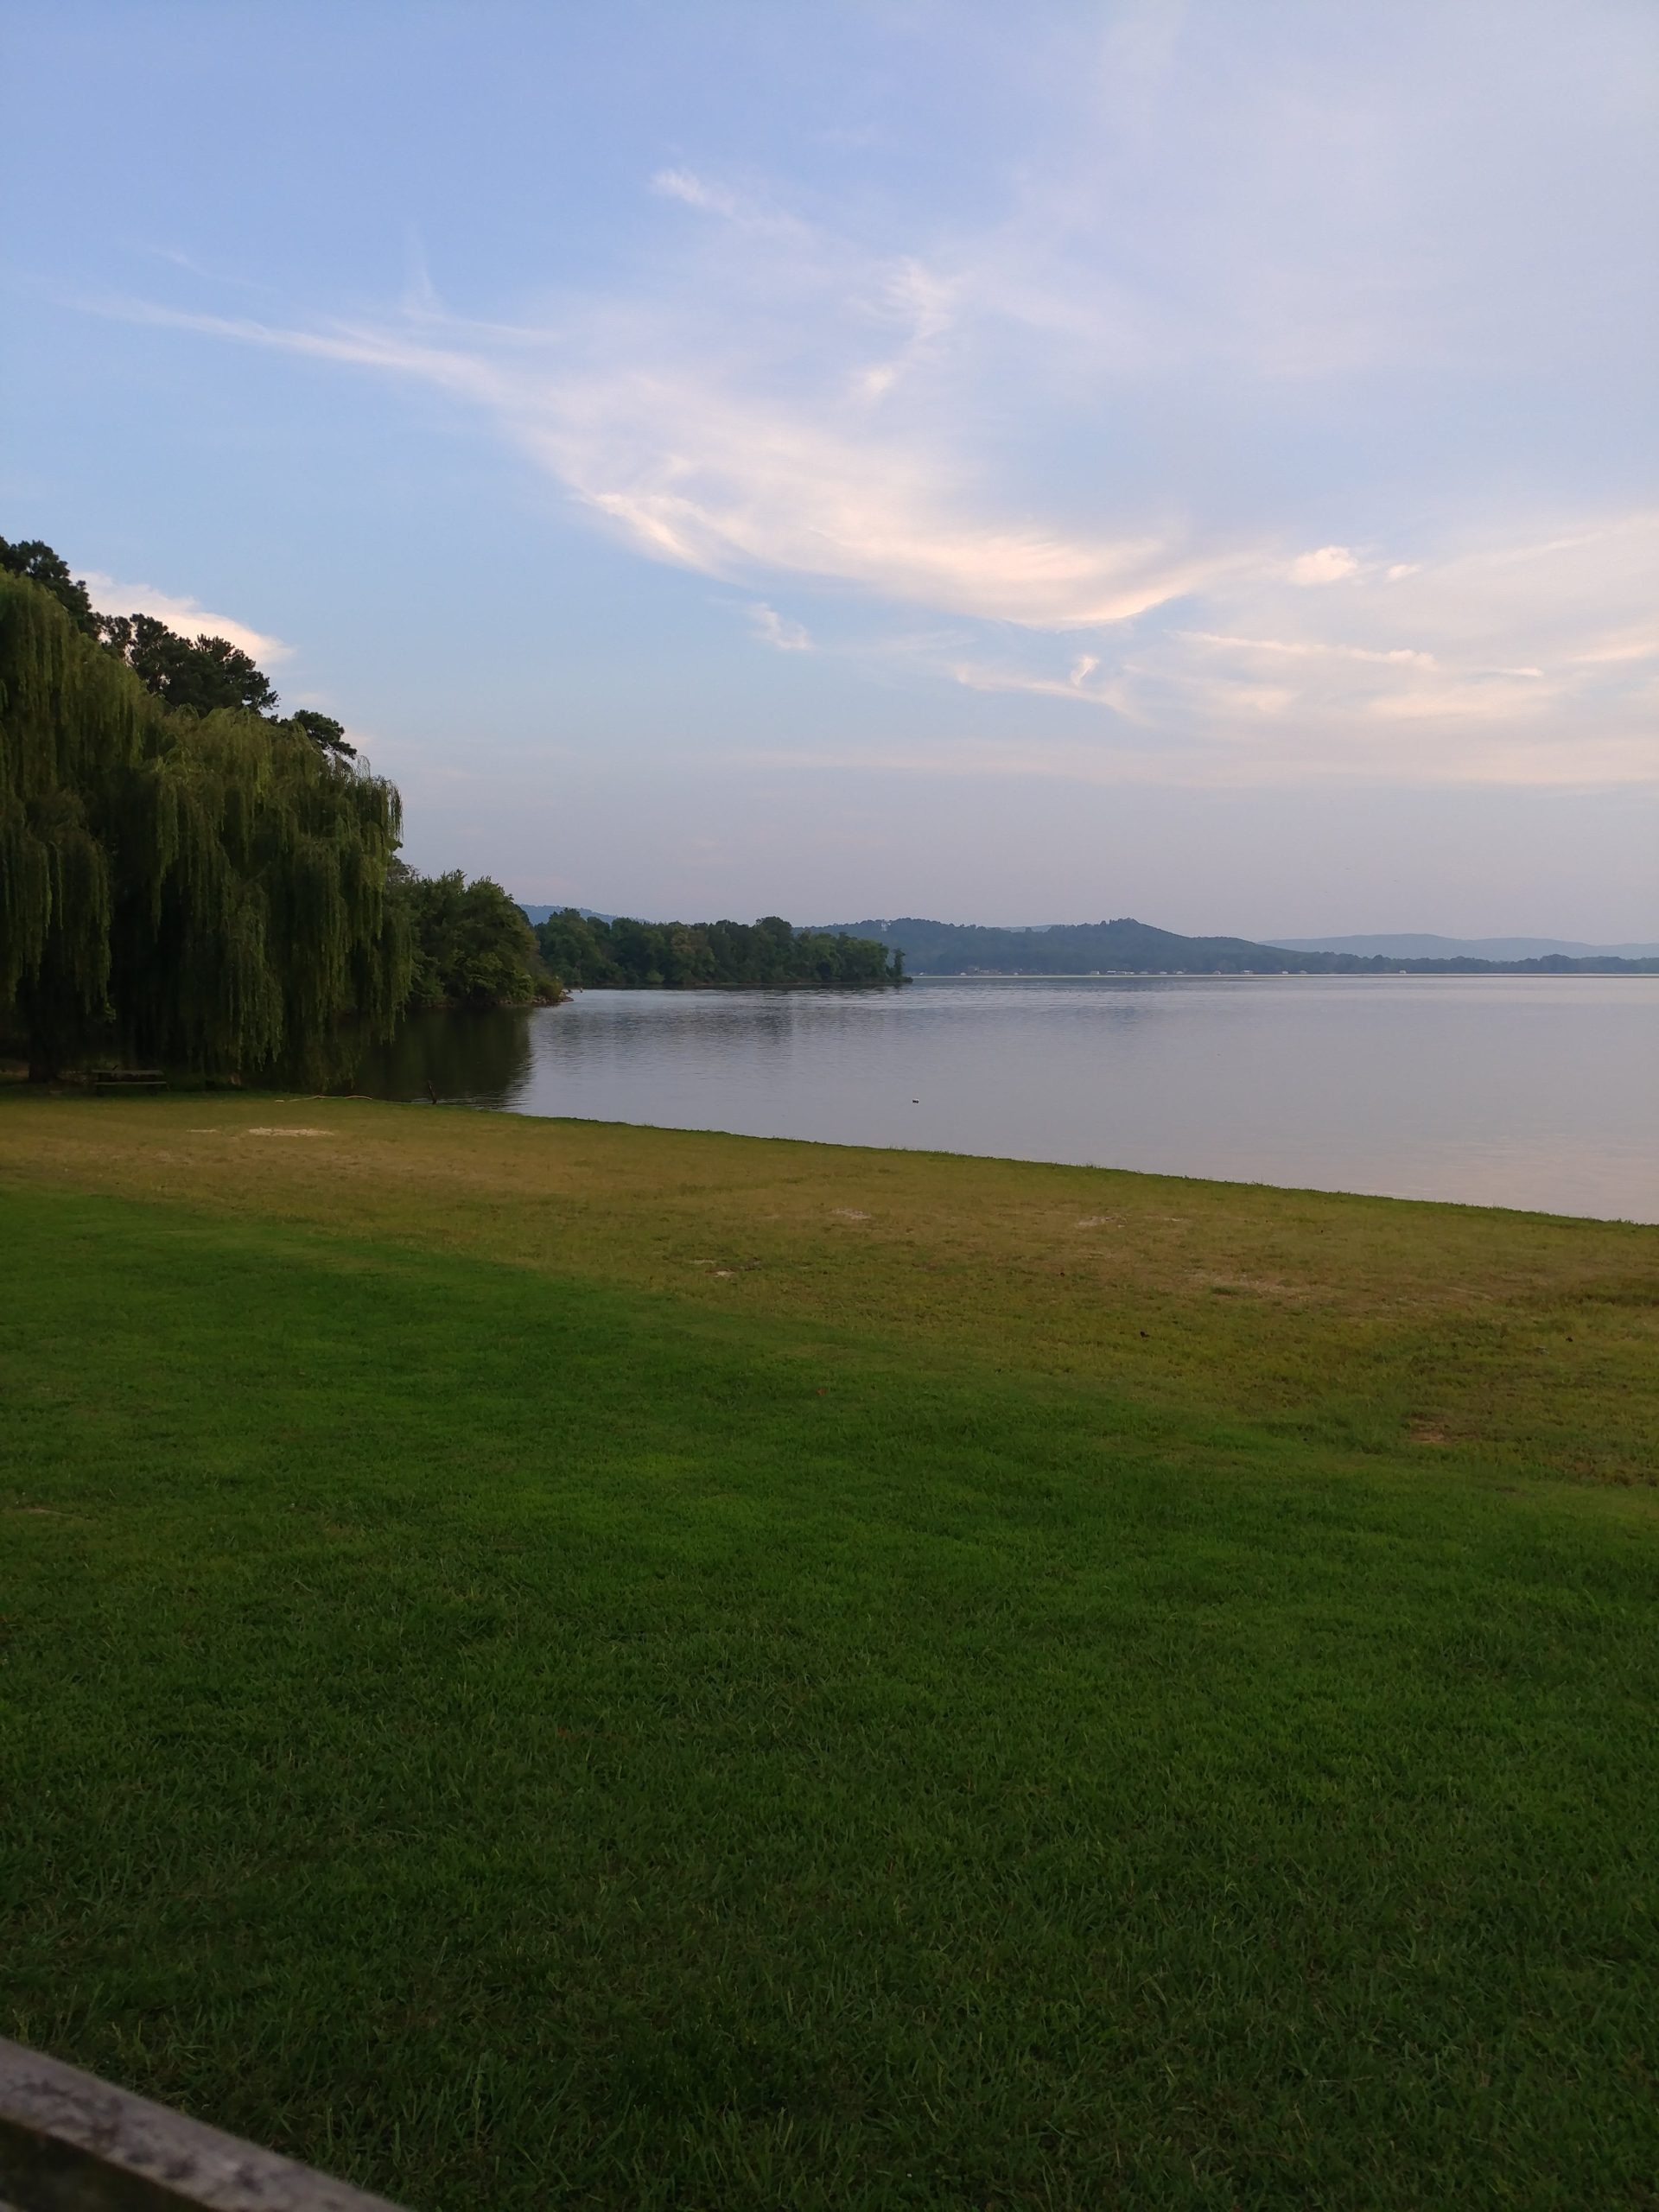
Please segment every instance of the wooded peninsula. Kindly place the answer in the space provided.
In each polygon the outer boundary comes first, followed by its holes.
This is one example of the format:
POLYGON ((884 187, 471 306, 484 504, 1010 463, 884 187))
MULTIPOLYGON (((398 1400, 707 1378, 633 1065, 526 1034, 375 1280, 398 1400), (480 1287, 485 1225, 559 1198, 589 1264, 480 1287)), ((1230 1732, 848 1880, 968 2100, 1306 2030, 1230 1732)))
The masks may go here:
POLYGON ((797 929, 776 915, 747 925, 727 919, 705 924, 648 923, 620 916, 610 921, 568 907, 537 925, 534 931, 543 959, 567 983, 575 987, 773 988, 898 984, 906 981, 904 950, 858 933, 797 929))

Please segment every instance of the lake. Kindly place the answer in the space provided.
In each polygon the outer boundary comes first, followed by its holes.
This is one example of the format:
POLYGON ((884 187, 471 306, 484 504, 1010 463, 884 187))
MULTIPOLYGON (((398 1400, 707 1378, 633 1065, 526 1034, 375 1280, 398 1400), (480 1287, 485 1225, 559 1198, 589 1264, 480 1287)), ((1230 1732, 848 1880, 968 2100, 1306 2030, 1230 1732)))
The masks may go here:
POLYGON ((385 1096, 421 1097, 429 1081, 443 1100, 524 1113, 1105 1166, 1185 1175, 1659 1221, 1659 977, 1149 977, 922 981, 899 993, 584 992, 558 1009, 420 1017, 359 1069, 355 1088, 385 1096))

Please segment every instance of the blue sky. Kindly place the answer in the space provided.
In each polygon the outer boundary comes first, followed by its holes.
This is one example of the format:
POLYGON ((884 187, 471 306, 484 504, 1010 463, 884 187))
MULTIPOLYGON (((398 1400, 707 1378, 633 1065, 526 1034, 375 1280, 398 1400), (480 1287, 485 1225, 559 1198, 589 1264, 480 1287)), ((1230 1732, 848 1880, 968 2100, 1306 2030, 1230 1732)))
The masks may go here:
POLYGON ((521 895, 652 913, 1047 919, 1133 912, 1175 928, 1659 933, 1659 503, 1654 423, 1659 161, 1659 13, 1649 2, 1142 0, 1100 6, 591 4, 10 4, 3 22, 3 532, 53 541, 109 603, 252 636, 289 702, 334 710, 405 791, 410 858, 494 873, 521 895))

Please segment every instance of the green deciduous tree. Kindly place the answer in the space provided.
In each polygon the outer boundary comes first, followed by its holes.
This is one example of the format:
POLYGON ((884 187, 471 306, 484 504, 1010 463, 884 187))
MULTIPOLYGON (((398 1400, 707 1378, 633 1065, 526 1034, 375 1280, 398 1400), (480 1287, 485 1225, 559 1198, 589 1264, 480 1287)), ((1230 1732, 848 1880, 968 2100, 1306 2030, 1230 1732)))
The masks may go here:
POLYGON ((561 982, 547 969, 524 911, 490 878, 467 880, 460 870, 427 878, 398 866, 395 874, 395 897, 408 916, 414 958, 410 1003, 416 1007, 521 1004, 537 998, 553 1002, 565 995, 561 982))
MULTIPOLYGON (((99 639, 137 675, 146 689, 171 705, 203 715, 228 708, 242 708, 274 718, 280 705, 278 692, 247 652, 225 639, 204 633, 187 639, 155 616, 99 614, 92 607, 86 588, 51 547, 41 540, 10 542, 0 537, 0 572, 22 576, 38 583, 58 601, 79 632, 99 639)), ((324 752, 346 760, 357 757, 338 719, 315 709, 301 709, 288 718, 324 752)))
POLYGON ((652 924, 621 917, 608 922, 566 908, 537 926, 536 936, 546 960, 572 986, 637 988, 862 986, 904 982, 903 956, 866 937, 794 929, 785 918, 771 915, 748 925, 727 919, 706 924, 652 924))
POLYGON ((316 710, 302 709, 296 711, 289 719, 302 728, 321 750, 342 758, 354 760, 357 756, 357 748, 346 741, 343 725, 337 719, 316 710))
POLYGON ((13 543, 0 537, 0 571, 30 578, 55 596, 77 628, 88 636, 97 636, 99 623, 84 582, 73 577, 67 563, 44 541, 22 541, 13 543))
MULTIPOLYGON (((96 1051, 209 1071, 321 1068, 340 1018, 353 1011, 384 1032, 406 1001, 411 969, 408 916, 385 888, 400 828, 398 796, 390 785, 326 751, 302 728, 264 719, 242 702, 195 711, 175 704, 166 685, 149 689, 124 655, 102 650, 52 581, 10 569, 0 575, 0 1027, 24 1041, 35 1071, 50 1074, 73 1052, 96 1051)), ((243 680, 232 661, 214 657, 228 684, 243 680)))
POLYGON ((244 708, 263 715, 274 712, 279 698, 270 681, 246 652, 224 639, 203 634, 188 640, 156 617, 137 613, 128 616, 102 616, 99 621, 99 634, 107 648, 131 669, 147 688, 171 705, 204 714, 226 708, 244 708))

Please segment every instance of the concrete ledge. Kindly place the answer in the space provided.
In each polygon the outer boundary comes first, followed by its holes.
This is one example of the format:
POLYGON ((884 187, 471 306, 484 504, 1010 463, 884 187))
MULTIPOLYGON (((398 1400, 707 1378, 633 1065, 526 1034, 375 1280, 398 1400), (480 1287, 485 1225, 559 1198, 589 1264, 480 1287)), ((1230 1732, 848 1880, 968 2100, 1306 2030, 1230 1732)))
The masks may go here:
POLYGON ((105 2082, 60 2061, 0 2037, 0 2212, 177 2212, 183 2207, 207 2208, 207 2212, 397 2212, 386 2201, 105 2082))

